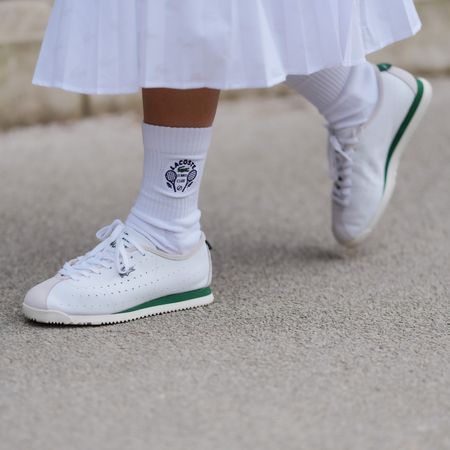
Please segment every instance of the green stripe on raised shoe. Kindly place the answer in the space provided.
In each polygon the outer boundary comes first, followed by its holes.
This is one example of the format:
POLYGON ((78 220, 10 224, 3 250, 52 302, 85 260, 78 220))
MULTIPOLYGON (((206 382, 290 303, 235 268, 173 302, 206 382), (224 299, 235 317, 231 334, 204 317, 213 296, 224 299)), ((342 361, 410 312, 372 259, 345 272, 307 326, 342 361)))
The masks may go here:
POLYGON ((128 309, 121 311, 115 314, 127 313, 151 307, 169 304, 181 302, 199 298, 210 295, 212 292, 210 287, 203 288, 178 294, 173 294, 165 296, 152 300, 143 303, 128 309))
POLYGON ((407 115, 401 125, 390 147, 387 158, 385 168, 384 187, 386 187, 387 177, 388 172, 390 163, 393 155, 398 145, 416 113, 419 106, 422 100, 424 93, 424 85, 420 79, 417 80, 418 91, 414 100, 409 110, 407 115))
POLYGON ((377 64, 378 69, 382 72, 387 71, 392 67, 392 64, 387 63, 377 64))

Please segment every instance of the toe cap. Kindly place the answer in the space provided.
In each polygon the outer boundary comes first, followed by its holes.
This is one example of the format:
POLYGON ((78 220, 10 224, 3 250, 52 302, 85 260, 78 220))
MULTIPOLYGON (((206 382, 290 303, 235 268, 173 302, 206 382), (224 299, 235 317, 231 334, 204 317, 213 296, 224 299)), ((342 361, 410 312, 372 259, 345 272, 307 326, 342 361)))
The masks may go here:
POLYGON ((342 245, 351 247, 360 243, 371 233, 372 229, 370 225, 370 219, 374 216, 372 215, 367 217, 360 214, 351 214, 344 208, 340 208, 334 205, 333 210, 332 230, 335 238, 342 245))
POLYGON ((55 276, 35 286, 28 291, 26 295, 24 300, 24 304, 33 308, 43 310, 47 310, 47 300, 51 290, 59 283, 65 279, 60 276, 55 276))
POLYGON ((338 224, 333 224, 332 230, 335 238, 341 245, 347 246, 351 247, 359 243, 361 239, 362 239, 366 236, 367 230, 361 229, 352 229, 341 224, 337 225, 338 224))

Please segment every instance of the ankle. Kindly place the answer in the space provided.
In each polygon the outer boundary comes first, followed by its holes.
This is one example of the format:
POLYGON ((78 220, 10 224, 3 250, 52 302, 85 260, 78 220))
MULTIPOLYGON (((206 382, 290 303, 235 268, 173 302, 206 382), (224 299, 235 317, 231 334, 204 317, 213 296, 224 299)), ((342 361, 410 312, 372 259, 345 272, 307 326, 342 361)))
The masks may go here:
POLYGON ((327 121, 329 127, 335 130, 349 129, 359 127, 368 122, 372 116, 379 99, 378 79, 376 67, 371 64, 367 63, 351 67, 347 82, 338 98, 327 108, 321 112, 327 121))
POLYGON ((138 213, 133 208, 125 222, 128 227, 141 234, 145 237, 157 248, 165 253, 179 255, 188 253, 199 241, 202 234, 200 224, 197 220, 189 223, 185 220, 178 220, 175 224, 174 222, 168 223, 165 221, 161 221, 153 217, 149 217, 141 218, 138 213))

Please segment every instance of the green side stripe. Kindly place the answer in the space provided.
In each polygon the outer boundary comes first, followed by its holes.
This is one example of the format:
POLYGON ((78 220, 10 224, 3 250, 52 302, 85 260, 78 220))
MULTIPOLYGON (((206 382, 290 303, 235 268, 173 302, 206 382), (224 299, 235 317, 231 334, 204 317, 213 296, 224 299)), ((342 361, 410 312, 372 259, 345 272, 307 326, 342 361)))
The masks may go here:
POLYGON ((182 293, 169 295, 152 300, 148 301, 133 307, 117 313, 115 314, 127 313, 150 307, 158 306, 168 304, 181 302, 210 295, 212 291, 209 286, 205 288, 199 289, 182 293))
POLYGON ((385 175, 384 186, 386 186, 387 179, 387 175, 392 157, 400 141, 407 129, 416 113, 419 106, 422 100, 424 93, 424 86, 421 80, 417 79, 418 91, 410 109, 408 113, 400 127, 390 147, 387 158, 385 168, 385 175))

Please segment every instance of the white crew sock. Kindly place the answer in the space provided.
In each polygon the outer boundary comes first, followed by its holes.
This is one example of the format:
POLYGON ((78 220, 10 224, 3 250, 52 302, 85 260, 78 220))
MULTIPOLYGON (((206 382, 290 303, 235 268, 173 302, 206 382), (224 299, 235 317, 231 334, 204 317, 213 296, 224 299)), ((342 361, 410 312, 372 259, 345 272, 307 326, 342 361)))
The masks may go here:
POLYGON ((205 162, 212 135, 212 128, 172 128, 143 124, 144 158, 144 169, 143 178, 139 195, 126 221, 127 225, 144 235, 155 245, 162 250, 169 253, 181 254, 186 252, 198 243, 201 236, 200 221, 201 212, 198 208, 198 196, 205 162))
POLYGON ((291 75, 287 77, 286 84, 304 97, 314 105, 325 118, 330 128, 337 130, 356 127, 368 121, 378 101, 378 84, 375 67, 367 62, 351 67, 339 67, 323 70, 310 75, 291 75))

